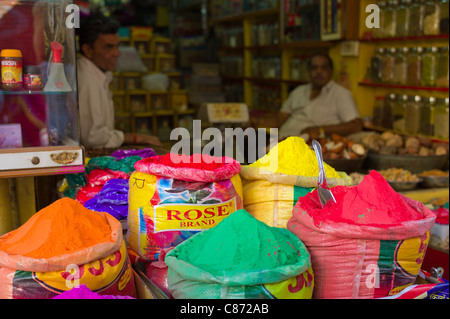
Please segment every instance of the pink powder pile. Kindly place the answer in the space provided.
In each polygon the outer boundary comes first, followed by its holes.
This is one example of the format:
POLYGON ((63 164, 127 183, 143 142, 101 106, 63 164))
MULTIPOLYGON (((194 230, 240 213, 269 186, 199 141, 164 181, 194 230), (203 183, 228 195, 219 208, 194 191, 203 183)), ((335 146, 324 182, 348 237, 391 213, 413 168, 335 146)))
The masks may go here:
POLYGON ((332 188, 332 191, 337 203, 328 202, 323 209, 320 204, 318 194, 316 190, 299 199, 299 203, 302 209, 308 213, 313 218, 315 226, 319 227, 328 221, 349 223, 347 224, 368 225, 383 228, 388 228, 406 221, 419 220, 423 219, 423 215, 408 204, 399 193, 397 193, 381 175, 376 171, 371 171, 370 174, 365 176, 363 180, 359 185, 351 187, 339 186, 332 188))
POLYGON ((99 294, 90 290, 86 285, 82 284, 77 287, 65 292, 59 295, 54 297, 53 299, 134 299, 133 297, 127 296, 102 295, 99 294))

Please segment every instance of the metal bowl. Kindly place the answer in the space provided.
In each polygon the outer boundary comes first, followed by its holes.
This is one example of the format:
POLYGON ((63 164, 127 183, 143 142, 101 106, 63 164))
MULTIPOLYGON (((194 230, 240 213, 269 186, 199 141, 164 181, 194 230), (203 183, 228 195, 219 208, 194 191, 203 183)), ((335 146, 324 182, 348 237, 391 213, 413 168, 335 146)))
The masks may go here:
POLYGON ((440 188, 449 187, 449 177, 448 175, 446 176, 421 176, 422 180, 420 186, 427 188, 440 188))
POLYGON ((415 189, 417 186, 422 180, 420 179, 417 181, 389 181, 388 179, 388 182, 395 191, 403 191, 415 189))
POLYGON ((358 171, 363 167, 366 156, 361 157, 353 159, 324 159, 324 162, 333 167, 336 171, 340 171, 345 172, 348 174, 358 171))
POLYGON ((385 170, 391 168, 402 168, 408 170, 413 174, 417 174, 427 170, 438 169, 442 170, 446 165, 450 156, 447 154, 439 156, 412 156, 404 155, 406 156, 396 155, 387 155, 369 152, 364 164, 364 168, 371 170, 385 170))

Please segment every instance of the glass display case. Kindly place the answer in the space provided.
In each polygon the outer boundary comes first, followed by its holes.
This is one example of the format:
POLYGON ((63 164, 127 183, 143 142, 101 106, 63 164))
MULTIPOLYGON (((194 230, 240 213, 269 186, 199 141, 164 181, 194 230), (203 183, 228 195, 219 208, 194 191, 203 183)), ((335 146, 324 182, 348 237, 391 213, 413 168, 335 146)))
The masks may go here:
POLYGON ((0 46, 1 54, 0 119, 0 177, 12 177, 46 175, 82 172, 84 159, 83 147, 80 145, 76 72, 75 28, 79 13, 71 0, 0 0, 0 46))

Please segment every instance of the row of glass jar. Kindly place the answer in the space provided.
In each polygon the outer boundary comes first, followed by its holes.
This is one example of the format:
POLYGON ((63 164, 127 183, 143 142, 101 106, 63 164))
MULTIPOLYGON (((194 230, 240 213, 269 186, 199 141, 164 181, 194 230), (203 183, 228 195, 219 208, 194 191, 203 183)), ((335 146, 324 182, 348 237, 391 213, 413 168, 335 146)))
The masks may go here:
POLYGON ((242 47, 244 46, 243 29, 242 27, 236 27, 234 28, 223 28, 220 33, 221 43, 223 47, 232 47, 230 48, 242 47))
POLYGON ((435 87, 433 86, 445 87, 449 86, 449 47, 415 47, 411 48, 405 47, 403 48, 377 48, 374 55, 371 59, 370 73, 371 81, 375 83, 383 83, 405 85, 435 87))
POLYGON ((377 4, 380 9, 380 28, 373 28, 373 38, 382 38, 399 37, 447 34, 449 33, 449 0, 390 0, 388 1, 379 1, 377 4))
POLYGON ((252 25, 252 30, 251 45, 254 46, 261 46, 274 45, 278 44, 278 31, 279 33, 278 23, 266 23, 262 24, 256 24, 252 25))
POLYGON ((266 78, 264 79, 271 78, 269 79, 276 78, 281 78, 281 58, 278 56, 265 56, 261 57, 254 57, 251 64, 252 66, 252 76, 256 78, 266 78))
POLYGON ((224 76, 237 76, 241 77, 244 76, 244 60, 242 56, 224 56, 220 58, 220 64, 221 74, 224 76))
POLYGON ((420 134, 428 136, 433 136, 445 139, 449 139, 449 98, 422 97, 418 95, 398 95, 391 93, 385 96, 380 96, 376 97, 373 114, 373 124, 388 129, 393 129, 412 134, 420 134))

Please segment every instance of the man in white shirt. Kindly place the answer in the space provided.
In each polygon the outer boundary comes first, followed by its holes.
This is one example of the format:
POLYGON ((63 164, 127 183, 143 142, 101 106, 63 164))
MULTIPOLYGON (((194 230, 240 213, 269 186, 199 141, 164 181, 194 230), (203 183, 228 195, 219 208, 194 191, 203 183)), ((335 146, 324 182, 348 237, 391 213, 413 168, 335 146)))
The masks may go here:
POLYGON ((116 148, 124 144, 146 144, 161 145, 158 138, 151 135, 131 133, 125 133, 115 128, 113 100, 109 85, 113 78, 112 73, 116 66, 120 53, 118 48, 119 44, 119 38, 118 34, 119 24, 115 21, 101 15, 92 15, 80 23, 79 36, 79 44, 82 55, 79 59, 77 65, 78 87, 80 116, 81 144, 88 148, 116 148))
POLYGON ((333 71, 333 64, 331 59, 326 54, 317 54, 312 57, 310 61, 309 70, 311 82, 307 84, 299 86, 291 92, 288 98, 284 103, 278 115, 277 124, 280 129, 279 134, 280 139, 290 136, 298 136, 307 132, 311 138, 316 138, 321 134, 330 135, 334 133, 344 136, 361 131, 362 129, 362 121, 357 107, 350 91, 334 82, 332 79, 333 71))

